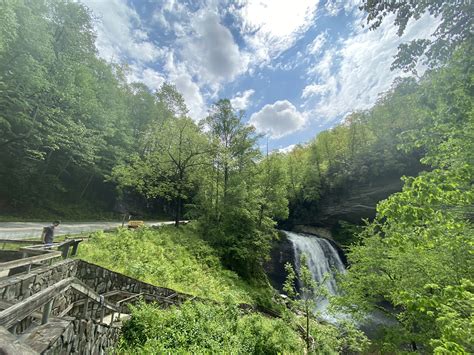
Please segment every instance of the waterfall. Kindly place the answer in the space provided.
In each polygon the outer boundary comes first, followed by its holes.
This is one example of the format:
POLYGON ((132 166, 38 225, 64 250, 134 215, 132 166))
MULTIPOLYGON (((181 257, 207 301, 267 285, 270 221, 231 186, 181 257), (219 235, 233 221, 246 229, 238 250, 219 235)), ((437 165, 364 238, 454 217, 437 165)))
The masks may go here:
MULTIPOLYGON (((337 251, 327 239, 317 237, 312 235, 295 233, 284 231, 293 246, 296 268, 299 272, 301 254, 306 254, 308 267, 314 280, 320 284, 324 279, 325 275, 328 275, 323 285, 327 290, 329 295, 337 295, 338 291, 335 277, 336 273, 345 273, 345 267, 337 251)), ((393 326, 397 322, 380 311, 376 310, 370 313, 365 320, 356 322, 358 326, 363 328, 367 332, 374 332, 380 325, 389 326, 393 326)), ((324 297, 315 298, 316 307, 314 311, 323 319, 332 323, 336 323, 342 320, 346 320, 351 319, 348 314, 328 312, 329 300, 324 297)))
MULTIPOLYGON (((314 280, 319 284, 326 278, 323 286, 327 288, 329 295, 337 295, 337 286, 335 276, 336 273, 341 273, 345 272, 345 267, 337 251, 328 240, 309 235, 304 235, 285 231, 285 233, 293 245, 296 267, 298 272, 300 265, 300 258, 302 254, 306 254, 308 267, 314 280)), ((332 318, 326 312, 329 302, 325 297, 315 299, 316 303, 316 310, 326 318, 332 318)))

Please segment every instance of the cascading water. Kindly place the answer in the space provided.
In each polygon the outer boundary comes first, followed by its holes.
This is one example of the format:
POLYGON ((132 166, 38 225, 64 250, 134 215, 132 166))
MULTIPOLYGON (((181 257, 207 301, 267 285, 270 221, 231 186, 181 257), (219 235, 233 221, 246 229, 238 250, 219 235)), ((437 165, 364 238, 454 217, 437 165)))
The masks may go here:
MULTIPOLYGON (((345 273, 345 267, 337 251, 329 241, 323 238, 319 238, 315 236, 284 231, 284 232, 293 245, 296 266, 298 273, 300 266, 300 258, 302 254, 306 255, 308 267, 314 280, 319 284, 324 281, 323 285, 327 290, 329 295, 337 295, 338 291, 335 277, 336 273, 345 273)), ((355 323, 368 334, 374 333, 376 328, 382 325, 392 325, 396 322, 379 311, 374 311, 370 313, 365 321, 355 323)), ((335 313, 330 314, 328 311, 329 301, 326 297, 320 297, 315 299, 316 307, 315 311, 319 316, 327 321, 336 323, 341 320, 350 318, 349 314, 335 313)))
MULTIPOLYGON (((285 231, 285 233, 293 245, 296 267, 298 272, 300 265, 300 258, 302 254, 306 255, 308 267, 314 280, 319 284, 324 281, 323 286, 327 288, 329 295, 337 295, 337 286, 335 276, 336 273, 341 273, 345 272, 345 267, 337 251, 327 239, 285 231)), ((324 318, 332 318, 327 313, 327 309, 329 302, 326 297, 321 297, 316 300, 316 311, 321 314, 324 318)))

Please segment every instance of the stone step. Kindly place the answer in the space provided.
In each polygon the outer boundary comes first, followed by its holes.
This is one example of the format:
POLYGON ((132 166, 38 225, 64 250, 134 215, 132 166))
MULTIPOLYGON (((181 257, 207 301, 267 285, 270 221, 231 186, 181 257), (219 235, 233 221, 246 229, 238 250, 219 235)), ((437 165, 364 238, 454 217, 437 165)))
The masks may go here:
POLYGON ((70 320, 54 318, 51 318, 49 322, 43 325, 36 326, 32 327, 25 332, 17 339, 16 343, 22 344, 27 346, 37 352, 41 353, 47 349, 52 344, 61 336, 69 325, 70 324, 70 320))
MULTIPOLYGON (((106 324, 111 325, 113 324, 117 326, 121 326, 123 323, 125 321, 129 319, 131 315, 127 313, 121 313, 120 315, 120 319, 116 319, 118 318, 118 314, 116 313, 112 314, 110 314, 104 317, 102 323, 106 324), (113 315, 113 319, 112 321, 112 317, 113 315)), ((98 322, 101 320, 99 319, 95 320, 98 322)))

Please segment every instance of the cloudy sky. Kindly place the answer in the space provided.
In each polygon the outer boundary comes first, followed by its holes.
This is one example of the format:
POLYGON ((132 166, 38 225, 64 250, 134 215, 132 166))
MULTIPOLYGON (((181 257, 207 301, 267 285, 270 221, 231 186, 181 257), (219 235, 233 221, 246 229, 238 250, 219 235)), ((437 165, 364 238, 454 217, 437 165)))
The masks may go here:
POLYGON ((97 46, 102 57, 109 61, 129 64, 129 81, 141 81, 154 91, 166 80, 174 84, 184 97, 193 118, 197 120, 204 117, 210 104, 220 98, 230 98, 235 108, 246 110, 246 120, 255 126, 258 132, 266 135, 271 149, 284 149, 294 144, 308 141, 320 131, 335 125, 349 112, 370 107, 381 93, 389 89, 394 78, 402 73, 389 70, 399 42, 429 36, 434 30, 436 20, 427 15, 409 24, 403 37, 397 37, 392 18, 388 17, 375 32, 362 27, 364 15, 358 8, 359 0, 243 0, 239 1, 215 0, 80 0, 93 12, 97 34, 97 46))

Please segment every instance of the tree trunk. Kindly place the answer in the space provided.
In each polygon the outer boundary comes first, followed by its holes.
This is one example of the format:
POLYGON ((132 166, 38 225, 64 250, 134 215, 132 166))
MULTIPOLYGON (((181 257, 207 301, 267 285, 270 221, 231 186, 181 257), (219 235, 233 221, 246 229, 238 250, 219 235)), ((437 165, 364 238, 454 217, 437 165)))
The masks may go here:
POLYGON ((217 162, 216 175, 216 196, 215 211, 215 215, 216 221, 219 221, 219 165, 217 162))
POLYGON ((94 174, 92 173, 89 178, 85 186, 80 195, 79 199, 82 199, 93 178, 94 174))
POLYGON ((176 200, 175 217, 175 227, 178 227, 181 219, 182 199, 183 182, 184 180, 185 174, 184 170, 180 168, 178 177, 179 179, 179 183, 178 187, 176 200))
POLYGON ((223 190, 224 197, 223 195, 224 201, 224 206, 226 203, 227 191, 228 185, 229 171, 228 164, 227 161, 224 165, 224 192, 223 190))
POLYGON ((182 201, 181 197, 177 197, 176 201, 175 216, 175 227, 178 227, 181 219, 181 209, 182 201))
POLYGON ((308 355, 310 353, 310 349, 311 345, 310 340, 310 330, 309 317, 310 319, 309 312, 309 308, 307 303, 306 305, 306 335, 307 351, 308 355))

